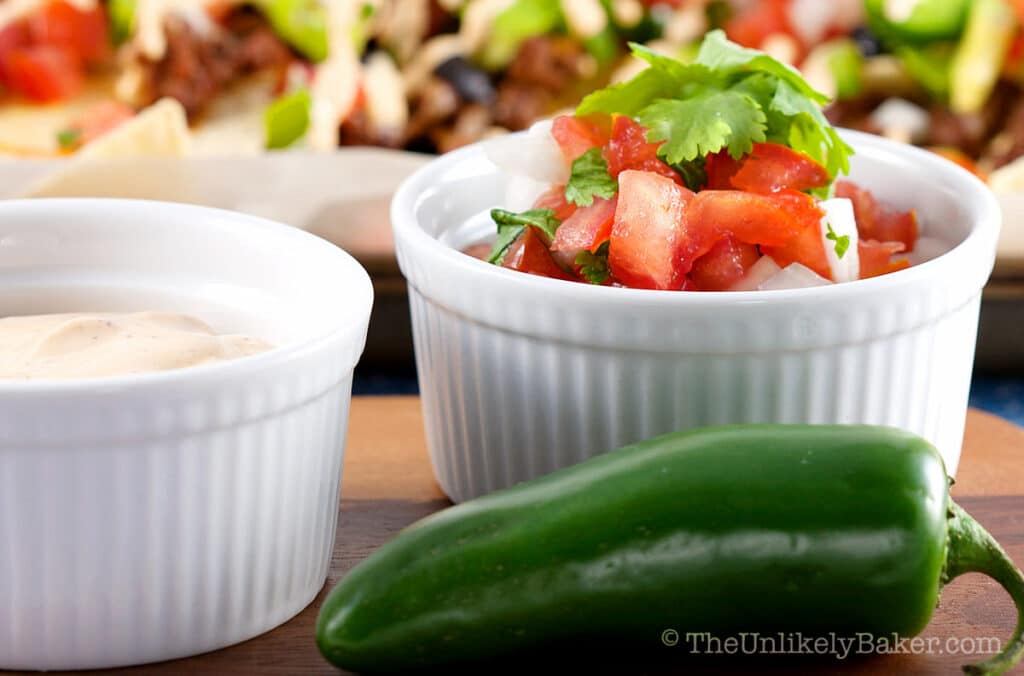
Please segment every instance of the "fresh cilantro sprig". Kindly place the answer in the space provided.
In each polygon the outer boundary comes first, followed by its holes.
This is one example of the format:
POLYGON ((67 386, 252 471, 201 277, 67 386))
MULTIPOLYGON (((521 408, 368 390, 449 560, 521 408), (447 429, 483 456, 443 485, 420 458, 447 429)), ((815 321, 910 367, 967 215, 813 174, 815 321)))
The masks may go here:
POLYGON ((601 90, 586 97, 577 109, 578 116, 599 113, 620 114, 634 117, 648 129, 648 141, 661 142, 658 155, 686 175, 699 170, 691 164, 724 149, 736 159, 749 152, 754 143, 765 141, 781 143, 808 155, 825 166, 832 177, 849 170, 848 156, 854 152, 840 137, 824 116, 819 106, 828 101, 827 97, 813 89, 796 70, 759 51, 745 48, 729 41, 720 29, 707 34, 693 62, 687 65, 637 44, 631 44, 632 53, 650 65, 631 80, 601 90))
POLYGON ((553 238, 556 230, 560 223, 552 209, 533 209, 518 213, 508 211, 500 209, 492 209, 490 214, 497 226, 498 234, 496 241, 488 258, 488 262, 499 265, 503 262, 504 257, 509 248, 528 226, 537 227, 546 234, 549 238, 553 238))
POLYGON ((833 241, 835 244, 834 249, 836 254, 839 259, 842 259, 850 246, 850 236, 848 235, 838 236, 830 223, 826 223, 827 231, 825 236, 827 240, 833 241))
POLYGON ((574 261, 577 266, 580 266, 580 275, 589 282, 596 285, 602 285, 608 280, 610 273, 608 258, 609 242, 605 242, 594 252, 584 250, 578 253, 574 261))
POLYGON ((567 202, 582 206, 592 206, 594 196, 610 199, 617 194, 617 181, 608 174, 608 165, 602 156, 600 148, 594 147, 585 152, 572 163, 570 177, 565 188, 565 197, 567 202))

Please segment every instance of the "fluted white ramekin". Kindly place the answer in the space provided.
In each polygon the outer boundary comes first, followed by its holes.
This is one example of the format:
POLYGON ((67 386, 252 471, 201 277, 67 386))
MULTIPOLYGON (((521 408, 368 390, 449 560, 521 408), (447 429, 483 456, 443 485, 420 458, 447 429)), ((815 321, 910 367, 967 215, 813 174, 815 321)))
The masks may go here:
POLYGON ((411 176, 395 195, 392 214, 399 264, 408 280, 419 378, 430 455, 440 487, 457 502, 566 466, 633 441, 666 432, 713 424, 752 422, 887 424, 914 431, 938 445, 951 476, 956 471, 962 439, 982 288, 991 271, 1000 222, 999 206, 986 186, 956 165, 927 152, 860 133, 843 133, 856 150, 851 176, 891 206, 917 209, 925 233, 960 243, 944 256, 904 271, 868 280, 810 289, 717 293, 681 293, 599 287, 547 279, 498 268, 458 252, 494 232, 485 210, 508 203, 517 182, 494 166, 481 143, 441 157, 411 176))
POLYGON ((373 292, 366 273, 349 255, 310 234, 252 217, 206 208, 150 202, 107 200, 0 201, 0 315, 50 312, 160 310, 193 314, 222 332, 245 332, 274 342, 276 349, 239 360, 163 373, 74 381, 0 382, 0 667, 35 669, 100 668, 162 660, 204 652, 253 637, 289 619, 312 600, 325 581, 335 533, 343 450, 353 369, 364 345, 373 292))

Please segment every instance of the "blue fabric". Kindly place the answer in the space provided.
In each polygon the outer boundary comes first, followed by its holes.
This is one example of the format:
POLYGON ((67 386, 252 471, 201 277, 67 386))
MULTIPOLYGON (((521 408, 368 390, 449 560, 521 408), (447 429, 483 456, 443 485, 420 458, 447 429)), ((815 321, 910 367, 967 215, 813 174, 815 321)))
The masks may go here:
MULTIPOLYGON (((972 384, 970 404, 975 407, 995 414, 1024 426, 1024 377, 1007 377, 984 375, 977 375, 972 384)), ((355 395, 418 395, 418 386, 414 372, 385 373, 359 370, 356 374, 353 389, 355 395)))
POLYGON ((1009 377, 985 375, 976 375, 972 384, 970 404, 975 407, 993 413, 1009 420, 1019 425, 1024 425, 1024 377, 1009 377))

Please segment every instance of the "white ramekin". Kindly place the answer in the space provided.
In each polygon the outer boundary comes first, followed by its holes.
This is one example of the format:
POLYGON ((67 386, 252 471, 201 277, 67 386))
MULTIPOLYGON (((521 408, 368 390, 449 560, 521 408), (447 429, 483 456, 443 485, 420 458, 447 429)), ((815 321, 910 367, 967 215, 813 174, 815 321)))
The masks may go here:
POLYGON ((763 292, 679 293, 587 286, 508 271, 459 253, 458 249, 494 232, 485 211, 508 202, 518 182, 494 166, 481 143, 441 157, 409 178, 393 200, 392 217, 399 263, 408 280, 420 385, 430 455, 440 486, 456 502, 526 480, 631 442, 666 432, 713 424, 752 422, 888 424, 916 432, 939 446, 951 476, 956 472, 964 427, 981 292, 993 265, 1001 213, 991 192, 968 172, 930 153, 865 134, 843 133, 856 150, 851 176, 891 206, 917 209, 926 233, 960 243, 935 260, 883 277, 820 288, 763 292))
POLYGON ((163 660, 207 651, 251 638, 289 619, 312 600, 325 581, 335 533, 342 459, 353 369, 364 345, 373 292, 366 272, 343 251, 307 233, 249 216, 191 206, 120 200, 38 200, 0 202, 0 315, 76 311, 165 310, 194 314, 222 332, 247 332, 275 343, 275 350, 239 360, 169 372, 77 381, 0 381, 0 667, 34 669, 101 668, 163 660))

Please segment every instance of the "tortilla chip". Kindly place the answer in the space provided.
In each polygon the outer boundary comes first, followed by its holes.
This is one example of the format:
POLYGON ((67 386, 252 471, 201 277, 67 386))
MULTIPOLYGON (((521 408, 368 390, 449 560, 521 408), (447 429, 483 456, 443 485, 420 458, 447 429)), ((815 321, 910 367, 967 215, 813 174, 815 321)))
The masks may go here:
MULTIPOLYGON (((88 195, 97 194, 97 182, 102 180, 102 172, 97 171, 112 160, 141 157, 155 157, 178 158, 189 154, 191 147, 191 133, 188 128, 185 111, 181 104, 172 99, 163 99, 142 111, 133 118, 89 144, 73 156, 59 169, 46 177, 26 192, 27 197, 88 195)), ((147 194, 152 193, 155 186, 142 186, 147 194)))

